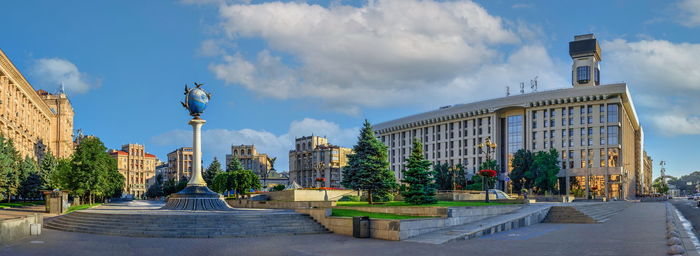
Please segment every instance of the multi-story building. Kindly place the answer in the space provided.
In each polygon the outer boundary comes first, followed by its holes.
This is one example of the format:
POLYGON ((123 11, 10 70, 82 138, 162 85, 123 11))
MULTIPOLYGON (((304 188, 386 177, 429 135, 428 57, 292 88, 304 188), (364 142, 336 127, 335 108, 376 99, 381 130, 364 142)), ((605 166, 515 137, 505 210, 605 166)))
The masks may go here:
POLYGON ((43 90, 36 91, 0 49, 0 134, 13 141, 16 148, 22 156, 28 156, 34 159, 40 159, 47 150, 51 151, 56 157, 66 158, 74 152, 73 141, 73 123, 74 113, 71 104, 63 90, 53 95, 43 90))
POLYGON ((260 176, 265 173, 269 172, 271 168, 271 163, 269 158, 267 154, 257 152, 255 145, 232 145, 231 148, 231 154, 226 154, 226 164, 230 163, 233 159, 234 156, 238 158, 242 166, 247 170, 251 170, 255 173, 260 176))
POLYGON ((652 186, 653 180, 652 182, 653 170, 653 159, 649 156, 648 155, 646 151, 643 151, 644 158, 643 163, 643 191, 639 194, 643 194, 647 195, 652 193, 652 186))
POLYGON ((134 144, 127 144, 122 146, 122 150, 110 150, 110 155, 117 160, 118 171, 125 177, 123 195, 131 195, 136 198, 142 198, 147 190, 147 181, 155 176, 155 168, 157 160, 156 156, 148 153, 146 153, 144 145, 134 144))
POLYGON ((459 104, 374 125, 377 135, 388 148, 391 168, 399 180, 403 179, 403 172, 414 136, 422 141, 426 158, 435 163, 460 164, 467 167, 473 174, 486 158, 486 151, 477 146, 490 137, 498 145, 492 157, 499 163, 500 169, 498 188, 508 188, 506 180, 514 153, 520 149, 526 149, 534 152, 555 149, 560 155, 559 187, 561 192, 584 196, 589 192, 596 195, 604 195, 610 198, 626 198, 634 196, 643 190, 637 180, 643 178, 642 155, 643 135, 627 85, 623 83, 600 85, 600 72, 598 64, 601 60, 601 51, 598 42, 592 34, 577 36, 569 45, 569 53, 573 60, 572 88, 535 92, 465 104, 459 104))
POLYGON ((172 179, 178 181, 183 178, 187 179, 190 177, 192 169, 193 153, 193 149, 190 147, 181 147, 167 154, 169 171, 168 171, 164 178, 165 180, 172 179))
POLYGON ((307 136, 295 139, 296 149, 289 152, 289 168, 290 182, 295 182, 303 187, 314 187, 319 185, 316 179, 322 177, 325 181, 320 184, 322 187, 329 187, 340 188, 341 186, 343 167, 347 165, 347 155, 352 153, 352 149, 329 144, 325 137, 311 136, 307 136))

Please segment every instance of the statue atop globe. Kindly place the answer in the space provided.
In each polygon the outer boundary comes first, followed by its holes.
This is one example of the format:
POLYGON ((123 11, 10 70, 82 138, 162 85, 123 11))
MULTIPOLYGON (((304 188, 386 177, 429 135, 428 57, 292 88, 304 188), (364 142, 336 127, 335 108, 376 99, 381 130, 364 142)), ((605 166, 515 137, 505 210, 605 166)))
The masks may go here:
POLYGON ((185 101, 180 103, 190 112, 191 116, 198 118, 204 112, 211 97, 211 94, 204 91, 201 87, 204 84, 199 84, 195 82, 195 88, 189 88, 185 84, 185 101))

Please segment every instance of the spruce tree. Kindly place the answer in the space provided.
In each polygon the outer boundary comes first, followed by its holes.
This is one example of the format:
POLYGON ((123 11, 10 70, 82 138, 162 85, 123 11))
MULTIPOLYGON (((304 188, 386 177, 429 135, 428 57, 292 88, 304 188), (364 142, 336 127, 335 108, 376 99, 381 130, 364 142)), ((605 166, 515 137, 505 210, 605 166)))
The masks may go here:
POLYGON ((19 172, 19 154, 15 148, 11 139, 7 139, 1 136, 0 137, 0 192, 4 193, 8 202, 11 200, 12 195, 16 194, 21 182, 19 172))
POLYGON ((404 181, 408 186, 406 190, 401 193, 405 202, 412 204, 430 204, 436 202, 435 195, 435 188, 434 179, 430 171, 431 162, 425 159, 423 154, 422 145, 418 139, 414 137, 412 150, 407 162, 407 168, 404 172, 404 181))
POLYGON ((223 172, 220 163, 216 157, 215 156, 213 160, 211 163, 208 168, 207 168, 203 174, 203 178, 207 184, 212 184, 213 180, 216 175, 217 174, 223 172))
POLYGON ((232 158, 232 159, 226 166, 226 172, 231 172, 244 169, 237 156, 233 155, 232 158))
POLYGON ((58 159, 56 159, 50 151, 46 151, 44 156, 40 163, 39 170, 39 175, 41 178, 41 189, 46 190, 50 190, 58 187, 58 182, 54 180, 55 174, 58 168, 58 159))
POLYGON ((373 203, 373 195, 379 195, 386 194, 397 187, 396 180, 394 174, 389 168, 387 147, 378 140, 375 136, 370 123, 366 119, 358 139, 358 143, 353 148, 354 153, 348 155, 348 164, 343 170, 343 176, 342 185, 348 188, 367 192, 369 204, 373 203))
POLYGON ((24 160, 20 163, 19 167, 20 179, 20 184, 19 193, 23 200, 30 199, 35 199, 39 197, 39 192, 41 185, 41 178, 38 174, 38 168, 35 161, 28 156, 26 156, 24 160))

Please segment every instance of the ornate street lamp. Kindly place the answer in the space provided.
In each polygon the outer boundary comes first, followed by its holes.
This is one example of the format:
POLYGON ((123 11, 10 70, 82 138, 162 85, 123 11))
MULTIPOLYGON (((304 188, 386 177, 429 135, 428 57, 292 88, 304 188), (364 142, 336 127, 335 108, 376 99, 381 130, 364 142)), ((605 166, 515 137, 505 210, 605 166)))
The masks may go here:
MULTIPOLYGON (((482 183, 485 193, 485 202, 488 203, 489 201, 489 188, 488 181, 487 177, 492 176, 490 177, 495 177, 497 174, 495 170, 480 170, 478 175, 482 176, 482 183)), ((493 149, 494 153, 497 146, 497 143, 492 142, 490 137, 486 137, 485 142, 477 145, 482 151, 486 147, 486 161, 489 162, 491 161, 491 152, 493 149)))

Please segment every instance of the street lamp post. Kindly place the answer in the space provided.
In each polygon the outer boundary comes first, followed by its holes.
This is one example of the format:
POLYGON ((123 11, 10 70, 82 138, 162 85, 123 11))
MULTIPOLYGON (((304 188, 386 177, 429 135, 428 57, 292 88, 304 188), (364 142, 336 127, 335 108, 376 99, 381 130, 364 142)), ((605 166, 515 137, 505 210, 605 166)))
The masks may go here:
MULTIPOLYGON (((492 142, 490 137, 487 137, 484 143, 481 143, 477 145, 480 149, 486 148, 486 161, 489 162, 491 161, 491 150, 493 149, 495 153, 495 149, 497 146, 497 144, 492 142)), ((488 181, 486 177, 482 175, 482 184, 484 188, 485 194, 485 202, 488 203, 489 201, 489 188, 488 181)))

